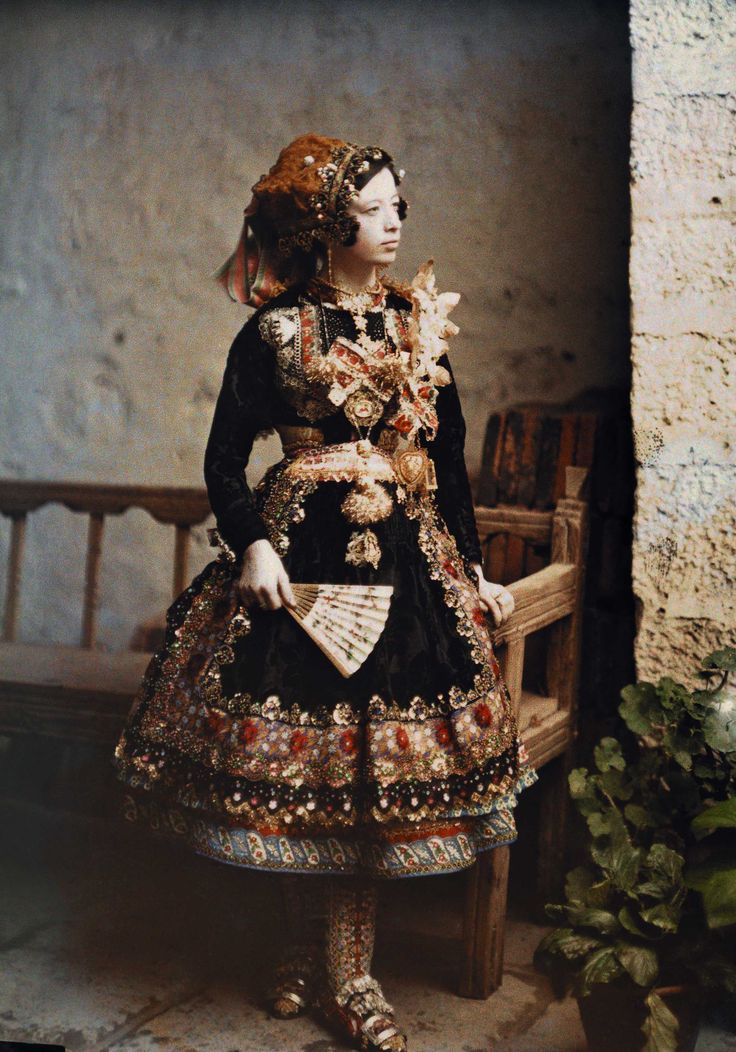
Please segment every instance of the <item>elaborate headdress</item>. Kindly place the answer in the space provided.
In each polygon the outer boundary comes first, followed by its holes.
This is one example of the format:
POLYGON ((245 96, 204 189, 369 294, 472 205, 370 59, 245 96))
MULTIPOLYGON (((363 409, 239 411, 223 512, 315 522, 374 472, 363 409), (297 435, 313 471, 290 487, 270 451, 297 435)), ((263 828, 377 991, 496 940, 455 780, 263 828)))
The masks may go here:
MULTIPOLYGON (((403 178, 404 169, 395 170, 391 156, 378 146, 365 146, 314 134, 307 134, 297 138, 281 151, 275 164, 252 188, 252 198, 244 213, 244 222, 236 250, 213 275, 234 301, 257 307, 296 280, 305 277, 306 256, 317 242, 349 243, 359 226, 358 220, 347 213, 348 204, 357 194, 356 180, 374 165, 389 167, 397 183, 403 178)), ((399 215, 403 220, 408 206, 401 197, 399 215)))

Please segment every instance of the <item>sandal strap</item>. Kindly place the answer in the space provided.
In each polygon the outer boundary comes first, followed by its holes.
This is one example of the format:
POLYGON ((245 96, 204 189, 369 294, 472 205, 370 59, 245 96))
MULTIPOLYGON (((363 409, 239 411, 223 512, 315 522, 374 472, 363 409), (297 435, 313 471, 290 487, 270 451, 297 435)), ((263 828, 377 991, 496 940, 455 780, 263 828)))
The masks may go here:
POLYGON ((301 1007, 307 1007, 308 1003, 305 998, 294 991, 282 990, 271 994, 272 999, 288 1000, 292 1001, 301 1007))
POLYGON ((279 963, 273 972, 270 986, 266 994, 267 1000, 288 999, 304 1009, 308 1006, 310 997, 316 978, 316 962, 313 956, 301 948, 288 954, 286 958, 279 963))
POLYGON ((384 1048, 387 1040, 398 1035, 405 1036, 393 1019, 393 1007, 386 998, 379 982, 373 977, 367 974, 347 981, 332 995, 337 1004, 346 1012, 351 1014, 355 1019, 359 1030, 364 1036, 364 1041, 368 1041, 371 1047, 378 1049, 384 1048))
POLYGON ((381 1013, 375 1013, 362 1022, 360 1029, 365 1033, 372 1037, 378 1044, 390 1037, 394 1036, 400 1032, 398 1026, 391 1021, 388 1021, 386 1016, 381 1013), (376 1034, 370 1032, 372 1026, 378 1021, 389 1022, 389 1025, 376 1034))

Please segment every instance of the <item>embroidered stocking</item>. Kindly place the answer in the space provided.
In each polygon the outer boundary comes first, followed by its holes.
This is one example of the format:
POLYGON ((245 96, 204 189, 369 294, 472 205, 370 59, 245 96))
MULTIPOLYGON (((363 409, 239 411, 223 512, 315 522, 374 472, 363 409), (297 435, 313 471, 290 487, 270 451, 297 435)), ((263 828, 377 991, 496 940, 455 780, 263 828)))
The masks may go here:
POLYGON ((328 983, 338 1005, 347 1007, 363 1016, 379 1013, 391 1014, 393 1009, 384 996, 379 983, 370 974, 374 946, 376 913, 378 895, 377 886, 373 881, 331 877, 329 883, 326 949, 326 970, 328 983))

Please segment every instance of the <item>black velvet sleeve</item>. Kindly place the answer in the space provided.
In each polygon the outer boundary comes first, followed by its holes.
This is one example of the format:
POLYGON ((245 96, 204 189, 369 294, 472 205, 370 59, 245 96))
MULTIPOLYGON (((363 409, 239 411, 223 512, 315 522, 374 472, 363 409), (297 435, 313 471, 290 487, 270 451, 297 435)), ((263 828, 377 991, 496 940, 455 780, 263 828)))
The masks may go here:
MULTIPOLYGON (((448 370, 452 378, 451 383, 438 388, 436 407, 439 424, 435 439, 428 443, 427 451, 434 463, 437 480, 436 500, 440 512, 457 543, 458 549, 466 564, 466 570, 470 570, 471 564, 482 563, 482 552, 474 512, 472 494, 466 468, 464 454, 466 427, 458 392, 447 354, 442 354, 438 363, 448 370)), ((476 576, 472 573, 471 580, 476 583, 476 576)))
POLYGON ((222 538, 240 559, 245 549, 256 539, 269 537, 266 526, 255 505, 254 497, 246 478, 245 471, 256 435, 272 426, 271 413, 273 386, 273 355, 260 336, 256 319, 251 318, 237 335, 229 351, 204 458, 204 476, 210 503, 222 538))

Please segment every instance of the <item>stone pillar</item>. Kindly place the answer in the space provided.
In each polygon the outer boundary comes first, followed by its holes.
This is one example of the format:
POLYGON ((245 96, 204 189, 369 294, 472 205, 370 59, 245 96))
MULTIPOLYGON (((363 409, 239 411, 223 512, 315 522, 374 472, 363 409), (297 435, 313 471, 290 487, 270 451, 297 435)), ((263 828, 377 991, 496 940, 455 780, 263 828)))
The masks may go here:
POLYGON ((632 0, 630 28, 633 51, 633 99, 631 161, 632 238, 630 271, 633 373, 632 408, 637 465, 633 574, 638 608, 637 677, 651 679, 667 674, 690 684, 693 667, 711 650, 733 642, 736 623, 736 265, 734 246, 736 107, 735 83, 736 5, 727 0, 632 0))

